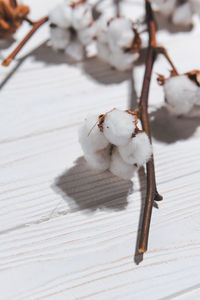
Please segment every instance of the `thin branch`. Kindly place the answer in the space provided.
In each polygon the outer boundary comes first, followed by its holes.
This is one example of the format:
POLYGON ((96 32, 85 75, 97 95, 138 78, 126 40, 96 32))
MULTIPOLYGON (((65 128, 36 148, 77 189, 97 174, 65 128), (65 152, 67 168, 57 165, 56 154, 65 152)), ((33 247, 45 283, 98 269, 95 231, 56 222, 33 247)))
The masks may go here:
MULTIPOLYGON (((148 27, 149 37, 149 43, 146 62, 146 66, 143 83, 142 91, 139 105, 141 117, 142 125, 144 130, 147 134, 151 142, 151 132, 149 123, 148 110, 148 99, 150 83, 152 72, 153 66, 156 56, 156 27, 154 19, 153 13, 150 2, 147 0, 145 0, 146 15, 148 27)), ((143 219, 138 252, 143 253, 147 251, 148 240, 152 210, 154 200, 162 200, 162 196, 159 195, 157 191, 156 184, 155 174, 154 161, 153 154, 151 158, 147 165, 147 191, 143 219)))
POLYGON ((11 62, 23 47, 26 43, 32 36, 37 30, 38 28, 46 22, 47 22, 48 18, 49 17, 43 17, 43 18, 39 20, 36 22, 34 22, 32 27, 28 34, 25 37, 15 49, 2 63, 3 66, 9 66, 9 65, 11 62))
POLYGON ((171 66, 173 71, 174 76, 175 75, 179 75, 179 74, 174 64, 168 54, 166 49, 163 47, 157 47, 157 49, 156 49, 159 54, 163 54, 164 56, 167 60, 171 66))

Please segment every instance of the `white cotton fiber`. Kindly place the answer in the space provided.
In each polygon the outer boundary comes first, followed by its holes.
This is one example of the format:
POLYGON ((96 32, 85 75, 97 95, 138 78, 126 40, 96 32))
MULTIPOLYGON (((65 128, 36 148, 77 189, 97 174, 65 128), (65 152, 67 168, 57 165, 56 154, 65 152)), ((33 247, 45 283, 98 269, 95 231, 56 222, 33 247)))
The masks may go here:
POLYGON ((138 168, 134 166, 126 163, 121 157, 117 148, 115 147, 113 150, 111 158, 110 169, 111 172, 115 175, 119 177, 127 180, 132 178, 134 174, 137 169, 138 168))
POLYGON ((191 7, 189 3, 186 3, 182 5, 178 7, 177 7, 172 17, 172 22, 176 25, 184 26, 186 27, 192 24, 192 12, 191 7))
POLYGON ((98 152, 90 153, 84 153, 84 156, 89 165, 89 166, 98 171, 104 171, 108 169, 109 169, 110 165, 111 158, 110 153, 110 145, 108 145, 105 149, 97 151, 98 152))
POLYGON ((163 1, 156 1, 157 3, 158 9, 160 12, 162 14, 167 17, 171 15, 173 12, 176 6, 176 0, 165 0, 163 1))
POLYGON ((108 40, 109 46, 113 53, 120 53, 126 48, 130 48, 133 41, 135 35, 134 32, 132 28, 132 24, 130 20, 123 18, 116 18, 110 22, 110 24, 108 27, 108 40))
POLYGON ((49 15, 49 19, 50 23, 56 24, 58 26, 62 28, 68 28, 72 23, 72 8, 69 6, 64 2, 54 8, 54 9, 50 11, 49 15))
POLYGON ((100 59, 106 62, 110 62, 109 61, 111 55, 111 52, 107 44, 101 43, 97 41, 97 47, 98 55, 100 59))
POLYGON ((72 10, 72 24, 75 29, 79 30, 88 27, 92 20, 92 15, 91 6, 90 6, 86 3, 84 4, 80 4, 76 6, 72 10))
POLYGON ((107 147, 109 143, 102 132, 99 130, 98 125, 97 127, 99 121, 98 119, 98 115, 89 115, 84 122, 79 131, 79 141, 81 145, 84 152, 86 153, 90 153, 98 151, 103 149, 107 147))
POLYGON ((121 71, 125 71, 131 69, 133 65, 134 61, 136 61, 139 57, 139 53, 129 54, 131 53, 126 53, 120 52, 122 53, 112 53, 109 58, 109 63, 118 70, 121 71))
POLYGON ((140 166, 144 165, 150 158, 152 153, 152 147, 149 140, 148 136, 143 132, 144 133, 139 133, 134 137, 131 140, 127 145, 119 147, 119 152, 123 160, 127 163, 132 164, 136 164, 140 166))
POLYGON ((175 76, 168 79, 167 79, 165 84, 164 85, 164 90, 167 107, 172 114, 177 115, 183 115, 188 113, 196 102, 197 100, 197 93, 198 89, 199 89, 197 85, 185 75, 181 75, 179 76, 175 76))
POLYGON ((108 33, 107 35, 108 27, 108 18, 103 15, 96 21, 96 33, 98 42, 102 43, 104 44, 108 42, 108 33))
POLYGON ((58 27, 50 27, 51 41, 51 45, 54 50, 65 50, 70 41, 70 35, 69 30, 58 27))
POLYGON ((103 131, 105 136, 109 142, 117 146, 121 146, 126 144, 129 142, 132 135, 135 129, 135 126, 134 122, 135 120, 134 116, 124 111, 123 111, 115 109, 113 110, 107 114, 103 124, 103 131))
POLYGON ((82 60, 84 57, 84 48, 82 44, 81 44, 79 40, 74 40, 73 42, 72 40, 66 49, 66 52, 69 56, 78 61, 82 60))
POLYGON ((83 44, 82 45, 86 46, 92 42, 93 38, 95 35, 95 27, 96 26, 93 25, 89 26, 85 28, 78 31, 78 37, 79 41, 83 44))

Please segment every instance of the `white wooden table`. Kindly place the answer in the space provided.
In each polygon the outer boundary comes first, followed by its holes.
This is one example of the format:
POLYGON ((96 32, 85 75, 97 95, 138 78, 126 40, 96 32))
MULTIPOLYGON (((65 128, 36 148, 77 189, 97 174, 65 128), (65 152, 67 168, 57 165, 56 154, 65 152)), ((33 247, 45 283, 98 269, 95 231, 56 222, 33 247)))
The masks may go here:
MULTIPOLYGON (((1 67, 0 78, 1 85, 0 96, 0 164, 1 168, 0 177, 0 300, 73 299, 167 300, 172 299, 200 299, 200 187, 199 183, 200 169, 200 140, 199 119, 189 120, 171 118, 162 106, 164 102, 162 90, 156 83, 156 72, 168 75, 169 65, 160 57, 155 66, 151 87, 150 101, 157 180, 160 193, 165 197, 153 211, 148 251, 140 263, 141 257, 135 256, 135 251, 142 199, 145 194, 145 179, 143 171, 130 182, 123 181, 108 173, 98 174, 88 169, 84 162, 77 136, 77 130, 85 116, 90 112, 103 113, 114 107, 129 108, 135 93, 140 93, 144 67, 141 63, 136 65, 133 72, 133 81, 130 73, 121 74, 95 59, 92 48, 88 60, 78 63, 72 63, 62 54, 56 54, 44 43, 48 38, 48 29, 45 24, 26 46, 12 65, 8 68, 1 67)), ((158 41, 167 47, 181 73, 200 67, 200 22, 196 17, 193 32, 172 33, 162 29, 158 34, 158 41)), ((32 18, 37 19, 45 15, 58 1, 25 0, 32 8, 32 18)), ((125 0, 123 6, 123 13, 127 13, 131 16, 140 16, 143 12, 142 1, 125 0)), ((15 36, 16 41, 9 45, 1 42, 1 56, 5 57, 29 29, 25 23, 15 36)), ((104 1, 103 6, 109 6, 109 1, 104 1)))

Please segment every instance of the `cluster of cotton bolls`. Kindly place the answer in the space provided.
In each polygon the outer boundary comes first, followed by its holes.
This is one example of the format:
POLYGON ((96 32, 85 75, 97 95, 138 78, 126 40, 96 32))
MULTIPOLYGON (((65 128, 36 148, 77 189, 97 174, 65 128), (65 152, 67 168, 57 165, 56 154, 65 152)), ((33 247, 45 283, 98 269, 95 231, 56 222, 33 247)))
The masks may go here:
POLYGON ((183 1, 177 0, 151 0, 152 3, 155 4, 156 9, 163 15, 166 17, 170 17, 173 24, 182 26, 186 27, 191 25, 192 23, 192 18, 195 13, 200 15, 200 1, 198 0, 187 0, 183 1))
POLYGON ((137 30, 133 27, 133 23, 128 19, 121 17, 108 19, 105 15, 102 15, 95 23, 92 16, 92 7, 87 3, 84 0, 76 2, 72 2, 69 0, 64 0, 66 1, 60 4, 51 11, 49 15, 51 39, 50 43, 55 50, 64 50, 69 55, 75 59, 80 60, 84 58, 86 48, 92 41, 96 39, 98 57, 122 72, 131 68, 134 61, 138 59, 141 45, 141 40, 137 30))
POLYGON ((103 60, 111 65, 117 69, 123 71, 131 69, 133 62, 137 60, 139 56, 139 52, 141 47, 141 40, 137 30, 133 27, 133 23, 128 19, 121 17, 108 20, 105 16, 101 16, 96 23, 96 30, 97 44, 98 56, 103 60))
POLYGON ((133 177, 134 173, 140 166, 144 164, 150 159, 152 152, 152 147, 148 137, 145 132, 144 132, 138 128, 138 117, 133 112, 127 111, 123 111, 116 109, 114 109, 103 115, 88 115, 79 131, 79 141, 83 150, 85 158, 91 168, 100 171, 110 170, 115 175, 124 179, 129 179, 133 177))
POLYGON ((91 6, 83 1, 73 2, 66 0, 60 4, 52 10, 49 14, 50 28, 51 39, 50 43, 54 50, 64 50, 68 55, 77 60, 83 59, 85 52, 85 47, 91 43, 94 37, 95 33, 92 14, 92 10, 91 6))
POLYGON ((167 79, 163 76, 159 74, 158 81, 162 86, 163 84, 166 106, 170 113, 177 116, 186 115, 184 116, 191 117, 200 116, 200 71, 195 70, 181 75, 173 75, 167 79))

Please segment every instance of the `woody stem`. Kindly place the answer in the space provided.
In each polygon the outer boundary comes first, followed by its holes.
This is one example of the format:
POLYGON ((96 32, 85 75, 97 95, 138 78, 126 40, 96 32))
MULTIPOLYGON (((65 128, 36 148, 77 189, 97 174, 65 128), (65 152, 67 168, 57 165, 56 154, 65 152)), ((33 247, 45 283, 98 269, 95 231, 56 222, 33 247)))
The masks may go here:
MULTIPOLYGON (((156 58, 156 27, 152 9, 149 1, 145 0, 146 18, 148 26, 149 39, 149 43, 146 61, 146 65, 143 83, 139 106, 140 110, 142 125, 144 130, 148 136, 151 142, 151 131, 149 123, 148 110, 148 99, 150 83, 151 78, 152 74, 153 65, 156 58)), ((157 191, 155 174, 154 161, 153 154, 146 166, 147 170, 147 190, 145 203, 144 214, 143 216, 141 233, 139 241, 139 247, 138 252, 143 253, 147 251, 148 240, 152 210, 154 200, 162 200, 162 196, 159 195, 157 191)))
POLYGON ((163 47, 157 47, 156 49, 159 54, 163 54, 164 56, 167 60, 171 66, 173 71, 174 75, 178 75, 178 72, 174 64, 168 54, 167 50, 163 47))
POLYGON ((20 51, 26 43, 38 29, 38 28, 46 22, 47 22, 48 18, 49 17, 43 17, 43 18, 33 23, 33 25, 30 31, 29 32, 19 44, 14 50, 2 63, 3 66, 9 66, 9 65, 11 62, 16 56, 20 51))

